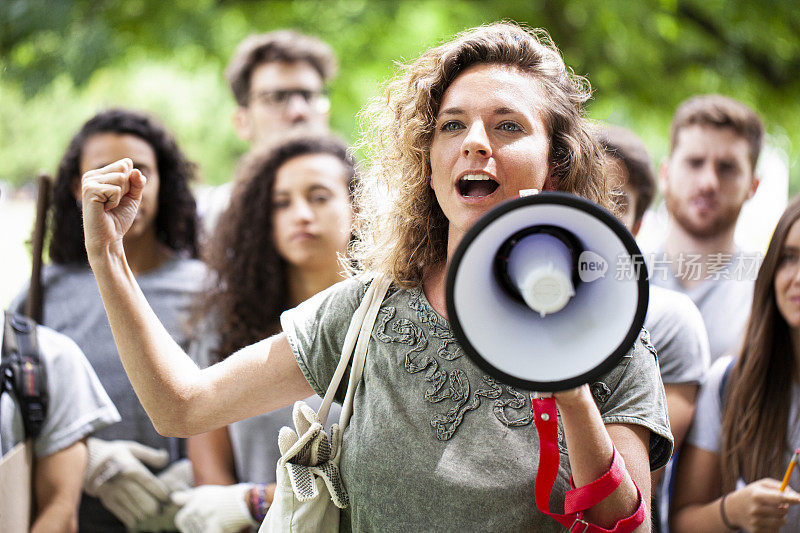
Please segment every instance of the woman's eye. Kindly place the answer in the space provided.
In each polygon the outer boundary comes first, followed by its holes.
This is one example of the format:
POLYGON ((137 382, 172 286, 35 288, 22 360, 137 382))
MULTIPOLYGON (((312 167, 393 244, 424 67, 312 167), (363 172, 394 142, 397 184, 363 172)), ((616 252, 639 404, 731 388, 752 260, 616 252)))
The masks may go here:
POLYGON ((781 256, 780 260, 780 264, 785 265, 795 264, 798 260, 798 255, 793 253, 786 253, 781 256))
POLYGON ((315 194, 317 195, 312 195, 309 199, 311 203, 323 203, 329 200, 329 195, 325 194, 315 194))
POLYGON ((443 124, 440 129, 441 131, 448 132, 456 131, 463 128, 460 122, 454 121, 448 121, 443 124))
POLYGON ((498 127, 501 131, 514 132, 522 131, 522 127, 520 125, 513 122, 502 122, 498 127))
POLYGON ((285 200, 278 200, 273 202, 272 206, 274 210, 279 210, 287 208, 289 205, 289 201, 285 200))

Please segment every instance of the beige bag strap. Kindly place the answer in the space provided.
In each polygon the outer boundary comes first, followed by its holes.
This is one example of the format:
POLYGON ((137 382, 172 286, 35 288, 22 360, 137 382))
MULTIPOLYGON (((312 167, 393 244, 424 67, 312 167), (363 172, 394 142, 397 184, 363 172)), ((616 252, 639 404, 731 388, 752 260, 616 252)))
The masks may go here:
POLYGON ((318 413, 319 422, 325 426, 332 402, 352 356, 353 364, 344 403, 339 422, 341 431, 348 424, 352 409, 352 399, 355 388, 362 375, 369 338, 382 302, 391 283, 391 278, 378 273, 370 284, 360 305, 356 310, 351 320, 344 342, 340 359, 318 413), (353 358, 354 347, 356 356, 353 358))
POLYGON ((352 412, 353 398, 357 384, 361 380, 366 357, 366 353, 376 318, 386 293, 391 283, 391 279, 381 276, 375 278, 373 282, 377 287, 370 306, 362 324, 353 356, 353 362, 349 379, 348 387, 340 415, 339 426, 342 431, 348 424, 352 412))

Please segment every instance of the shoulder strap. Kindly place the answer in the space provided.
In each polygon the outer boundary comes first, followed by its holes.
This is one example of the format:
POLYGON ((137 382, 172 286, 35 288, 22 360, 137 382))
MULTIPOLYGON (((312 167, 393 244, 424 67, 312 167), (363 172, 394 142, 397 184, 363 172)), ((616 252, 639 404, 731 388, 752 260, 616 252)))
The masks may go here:
MULTIPOLYGON (((344 341, 340 360, 318 411, 318 417, 322 425, 325 426, 331 404, 340 384, 358 342, 364 352, 380 306, 391 283, 391 279, 379 273, 371 282, 359 306, 353 315, 344 341), (366 334, 361 333, 366 330, 366 334), (366 336, 366 340, 361 339, 366 336)), ((352 394, 350 390, 360 378, 363 367, 363 359, 358 370, 352 369, 344 407, 340 415, 340 428, 344 429, 341 423, 348 421, 352 405, 352 394), (348 397, 350 397, 350 408, 346 407, 348 397), (353 382, 354 374, 357 374, 357 381, 353 382)))
POLYGON ((48 400, 45 369, 40 358, 36 333, 36 325, 31 319, 6 311, 2 349, 2 367, 3 391, 11 392, 16 399, 21 411, 26 438, 35 439, 39 434, 44 423, 48 404, 48 400))
POLYGON ((391 283, 391 279, 383 276, 378 276, 371 282, 377 286, 360 329, 358 339, 353 356, 353 361, 346 394, 340 416, 339 424, 341 431, 348 425, 350 416, 352 412, 353 398, 357 384, 361 380, 368 346, 377 316, 386 293, 391 283))

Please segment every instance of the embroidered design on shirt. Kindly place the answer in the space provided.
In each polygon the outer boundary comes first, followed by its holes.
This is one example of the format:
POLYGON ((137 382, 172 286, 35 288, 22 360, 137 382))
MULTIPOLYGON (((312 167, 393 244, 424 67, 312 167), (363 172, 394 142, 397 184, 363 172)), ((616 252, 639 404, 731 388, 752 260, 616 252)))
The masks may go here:
POLYGON ((467 412, 475 410, 480 406, 483 398, 494 400, 492 410, 495 417, 507 427, 518 427, 529 425, 533 420, 533 415, 527 395, 509 386, 503 385, 488 376, 483 376, 484 388, 472 389, 468 376, 463 370, 457 368, 447 371, 440 365, 460 359, 463 354, 446 322, 422 300, 421 288, 410 291, 409 308, 415 312, 419 323, 405 318, 396 318, 397 311, 396 307, 385 307, 380 310, 375 336, 380 341, 388 344, 399 343, 412 348, 404 355, 404 369, 411 374, 424 373, 424 379, 432 385, 424 393, 425 400, 432 404, 440 404, 447 409, 432 416, 430 422, 438 439, 444 441, 450 439, 461 424, 467 412), (436 354, 442 361, 428 352, 429 338, 439 341, 436 354), (502 398, 504 390, 511 396, 502 398), (424 330, 419 324, 427 326, 424 330))

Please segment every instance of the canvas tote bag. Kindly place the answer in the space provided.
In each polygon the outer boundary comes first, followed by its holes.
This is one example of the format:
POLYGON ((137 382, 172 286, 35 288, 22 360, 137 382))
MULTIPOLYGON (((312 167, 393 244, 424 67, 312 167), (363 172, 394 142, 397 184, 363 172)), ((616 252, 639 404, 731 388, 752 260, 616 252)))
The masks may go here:
POLYGON ((294 429, 285 426, 280 432, 279 445, 282 455, 277 464, 277 485, 272 503, 258 533, 284 533, 337 532, 339 527, 340 510, 350 505, 338 469, 341 454, 342 436, 351 416, 355 389, 362 376, 367 347, 378 312, 391 281, 389 277, 377 274, 368 288, 361 304, 354 314, 346 335, 340 360, 320 408, 316 413, 302 401, 295 403, 293 411, 294 429), (338 425, 333 423, 329 437, 323 429, 334 397, 352 356, 352 366, 338 425))

